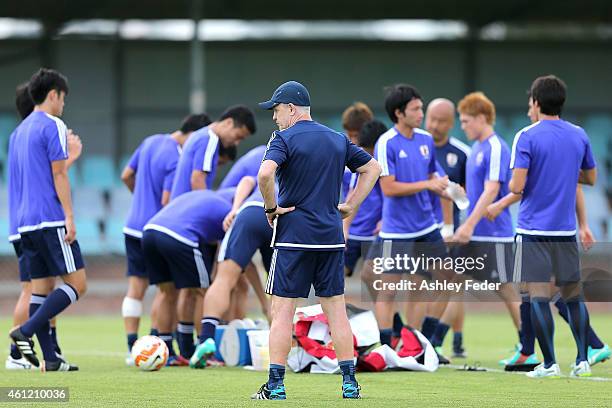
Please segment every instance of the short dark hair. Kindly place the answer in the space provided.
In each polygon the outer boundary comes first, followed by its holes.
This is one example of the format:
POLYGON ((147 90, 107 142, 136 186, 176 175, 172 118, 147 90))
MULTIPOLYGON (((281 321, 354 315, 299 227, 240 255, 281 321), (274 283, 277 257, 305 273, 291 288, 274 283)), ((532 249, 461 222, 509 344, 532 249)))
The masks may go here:
POLYGON ((67 78, 56 70, 44 68, 40 68, 30 79, 28 89, 34 104, 38 105, 44 102, 49 92, 55 89, 58 93, 63 92, 68 95, 68 83, 67 78))
POLYGON ((234 145, 226 147, 221 143, 219 143, 219 150, 218 155, 221 156, 228 158, 230 161, 234 161, 236 159, 237 155, 237 147, 234 145))
POLYGON ((188 133, 193 132, 202 128, 208 125, 212 122, 209 116, 204 113, 199 114, 191 114, 184 118, 179 130, 183 133, 188 133))
POLYGON ((34 109, 34 104, 30 96, 28 89, 28 83, 26 82, 19 85, 16 89, 16 108, 21 119, 25 119, 34 109))
POLYGON ((397 123, 397 118, 395 112, 396 108, 403 112, 407 104, 414 99, 423 100, 419 92, 414 86, 405 84, 397 84, 387 88, 386 87, 385 107, 387 114, 393 123, 397 123))
POLYGON ((239 127, 246 126, 250 133, 253 134, 256 132, 256 128, 255 119, 253 112, 247 107, 243 105, 237 105, 228 107, 219 117, 219 121, 223 120, 227 118, 232 118, 234 123, 234 127, 239 127))
POLYGON ((372 119, 374 120, 369 121, 364 124, 359 132, 357 139, 359 146, 366 148, 370 148, 374 147, 380 136, 388 130, 388 129, 384 123, 376 119, 372 119))
POLYGON ((361 102, 356 102, 346 108, 342 115, 342 125, 345 130, 350 131, 359 131, 366 122, 373 119, 373 114, 371 110, 365 103, 361 102))
POLYGON ((559 78, 553 75, 547 75, 536 78, 532 84, 528 95, 539 105, 541 113, 553 116, 560 115, 566 99, 566 92, 567 88, 565 83, 559 78))

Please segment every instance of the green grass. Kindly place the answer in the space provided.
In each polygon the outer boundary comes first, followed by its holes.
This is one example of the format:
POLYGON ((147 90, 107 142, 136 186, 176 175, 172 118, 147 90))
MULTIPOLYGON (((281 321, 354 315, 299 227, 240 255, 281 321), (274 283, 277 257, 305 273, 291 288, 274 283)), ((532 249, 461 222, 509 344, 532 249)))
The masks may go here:
MULTIPOLYGON (((168 407, 251 406, 271 403, 262 401, 251 401, 247 398, 267 379, 267 373, 246 371, 240 368, 220 368, 201 370, 192 370, 188 368, 163 368, 160 372, 146 373, 124 366, 124 337, 120 317, 62 317, 59 322, 60 342, 69 360, 80 366, 80 372, 68 373, 17 372, 0 369, 0 386, 69 387, 70 402, 58 406, 91 407, 142 407, 163 406, 168 407)), ((285 382, 289 399, 282 405, 305 407, 337 406, 351 404, 367 407, 389 406, 398 408, 406 406, 425 407, 439 406, 472 407, 492 406, 499 407, 519 407, 532 406, 561 407, 575 406, 578 400, 580 406, 599 407, 609 406, 612 399, 612 361, 593 367, 593 376, 606 378, 610 381, 600 382, 565 378, 556 380, 531 380, 522 375, 491 372, 463 372, 444 367, 435 373, 394 372, 358 375, 364 397, 362 401, 342 401, 340 397, 340 378, 336 376, 308 374, 288 374, 285 382)), ((508 317, 502 314, 468 314, 466 319, 465 338, 469 364, 478 362, 484 367, 499 368, 496 361, 509 355, 516 337, 508 317)), ((557 320, 556 349, 563 373, 567 376, 575 351, 570 331, 564 322, 557 320)), ((612 316, 594 315, 592 321, 602 339, 612 339, 612 316)), ((6 333, 10 327, 9 319, 0 319, 0 328, 6 333)), ((1 350, 7 350, 8 340, 4 335, 0 344, 1 350)), ((459 359, 454 364, 464 364, 459 359)), ((14 406, 29 406, 24 403, 14 406)))

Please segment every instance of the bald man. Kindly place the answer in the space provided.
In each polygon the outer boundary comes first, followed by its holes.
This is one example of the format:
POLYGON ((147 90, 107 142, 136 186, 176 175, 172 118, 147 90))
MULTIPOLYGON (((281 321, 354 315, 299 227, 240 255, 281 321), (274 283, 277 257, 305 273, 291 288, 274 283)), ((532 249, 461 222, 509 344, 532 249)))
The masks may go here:
MULTIPOLYGON (((436 98, 429 103, 426 113, 426 130, 432 134, 434 140, 436 160, 443 168, 450 180, 465 187, 466 166, 467 158, 470 153, 470 147, 453 137, 448 136, 454 125, 455 115, 455 105, 450 100, 443 98, 436 98)), ((462 339, 462 331, 464 316, 463 303, 450 301, 432 338, 432 342, 441 345, 451 323, 454 332, 453 345, 453 357, 465 357, 462 339)), ((460 223, 460 210, 453 204, 453 230, 457 229, 460 223)), ((436 350, 441 354, 441 350, 436 350)))

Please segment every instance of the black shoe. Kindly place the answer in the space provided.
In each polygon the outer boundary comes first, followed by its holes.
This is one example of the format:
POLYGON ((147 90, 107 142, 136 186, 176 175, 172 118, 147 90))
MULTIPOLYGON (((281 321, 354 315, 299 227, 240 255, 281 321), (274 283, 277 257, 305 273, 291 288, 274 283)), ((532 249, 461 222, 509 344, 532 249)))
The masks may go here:
POLYGON ((266 381, 260 388, 257 393, 253 394, 250 399, 263 400, 286 400, 286 393, 284 384, 279 384, 273 389, 269 389, 266 381))
POLYGON ((39 361, 34 350, 34 342, 29 338, 24 335, 18 327, 8 334, 13 342, 17 347, 22 356, 26 358, 34 367, 39 367, 39 361))
POLYGON ((439 360, 439 364, 442 365, 446 365, 450 364, 450 360, 443 355, 436 352, 437 355, 439 360))
POLYGON ((78 366, 72 365, 61 359, 59 359, 55 361, 45 361, 45 367, 44 372, 50 371, 77 371, 79 370, 78 366))

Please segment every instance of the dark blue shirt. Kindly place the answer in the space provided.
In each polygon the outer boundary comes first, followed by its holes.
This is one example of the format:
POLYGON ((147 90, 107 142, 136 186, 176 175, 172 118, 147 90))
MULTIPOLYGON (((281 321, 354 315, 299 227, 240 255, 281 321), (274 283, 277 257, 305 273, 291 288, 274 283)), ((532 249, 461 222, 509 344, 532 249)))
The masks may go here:
POLYGON ((269 141, 264 160, 272 160, 278 164, 277 175, 279 186, 278 204, 282 207, 297 207, 294 211, 279 217, 277 225, 275 248, 284 249, 329 251, 343 250, 344 244, 341 215, 337 207, 339 202, 343 175, 345 166, 353 171, 371 161, 371 156, 350 142, 346 136, 314 121, 299 121, 288 129, 274 132, 269 141))

